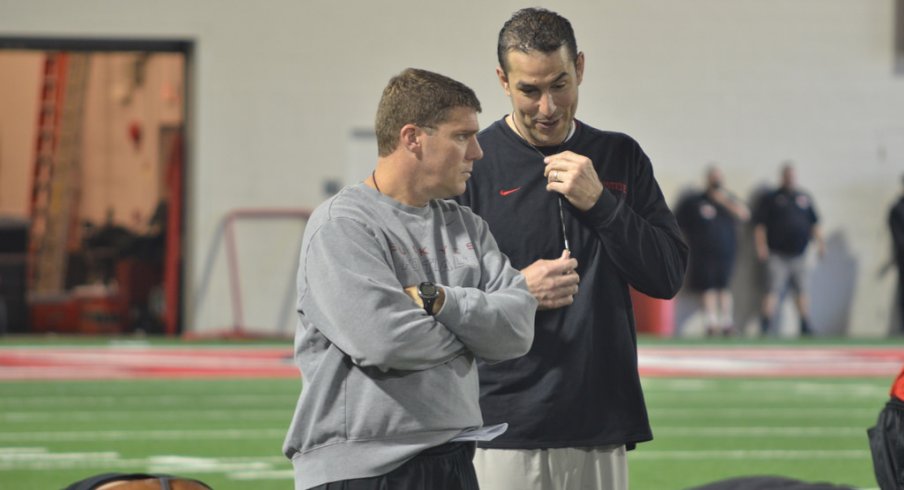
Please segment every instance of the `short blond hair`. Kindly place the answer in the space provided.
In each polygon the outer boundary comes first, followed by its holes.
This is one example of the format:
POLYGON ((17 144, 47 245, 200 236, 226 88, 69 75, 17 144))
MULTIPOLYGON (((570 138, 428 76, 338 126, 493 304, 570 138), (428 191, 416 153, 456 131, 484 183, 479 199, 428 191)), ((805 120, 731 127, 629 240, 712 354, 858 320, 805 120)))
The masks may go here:
POLYGON ((384 90, 378 106, 375 121, 375 129, 379 156, 383 157, 392 153, 398 146, 401 128, 408 124, 426 128, 435 128, 446 120, 451 109, 465 107, 473 109, 479 113, 481 109, 480 103, 473 90, 462 83, 445 76, 422 69, 408 68, 391 79, 384 90))

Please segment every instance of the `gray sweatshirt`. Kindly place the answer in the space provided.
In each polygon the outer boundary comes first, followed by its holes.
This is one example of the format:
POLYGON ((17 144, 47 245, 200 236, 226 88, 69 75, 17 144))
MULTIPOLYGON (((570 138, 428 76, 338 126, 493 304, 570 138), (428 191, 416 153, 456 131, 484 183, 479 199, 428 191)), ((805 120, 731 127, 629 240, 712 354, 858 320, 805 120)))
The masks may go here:
POLYGON ((528 291, 523 277, 500 251, 484 220, 452 201, 432 200, 423 208, 406 206, 362 184, 347 187, 315 210, 305 229, 298 271, 298 322, 295 341, 295 359, 305 382, 282 450, 294 463, 296 489, 306 489, 326 482, 386 474, 425 449, 448 442, 463 431, 482 426, 475 358, 493 362, 522 356, 531 348, 536 302, 528 291), (445 304, 435 317, 428 315, 402 289, 428 280, 444 287, 445 304))

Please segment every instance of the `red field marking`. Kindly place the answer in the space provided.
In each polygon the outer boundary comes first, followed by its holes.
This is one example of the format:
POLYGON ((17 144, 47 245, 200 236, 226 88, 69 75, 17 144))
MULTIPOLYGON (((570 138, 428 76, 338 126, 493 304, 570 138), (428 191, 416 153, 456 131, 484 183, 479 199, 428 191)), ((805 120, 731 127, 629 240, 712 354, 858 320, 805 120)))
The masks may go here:
POLYGON ((39 347, 17 348, 0 348, 0 380, 57 379, 117 379, 140 378, 252 378, 297 377, 299 372, 292 362, 292 349, 269 348, 225 347, 193 348, 165 347, 126 347, 112 346, 83 348, 47 348, 39 347))
POLYGON ((715 348, 703 347, 695 348, 648 347, 638 350, 641 376, 705 377, 894 377, 904 365, 904 348, 862 347, 763 347, 715 348))
MULTIPOLYGON (((193 347, 187 348, 167 346, 152 347, 110 346, 103 347, 0 347, 0 380, 178 378, 294 378, 300 374, 292 361, 291 348, 217 347, 193 347)), ((904 348, 859 347, 640 347, 639 352, 640 375, 648 377, 894 377, 904 365, 904 348)))

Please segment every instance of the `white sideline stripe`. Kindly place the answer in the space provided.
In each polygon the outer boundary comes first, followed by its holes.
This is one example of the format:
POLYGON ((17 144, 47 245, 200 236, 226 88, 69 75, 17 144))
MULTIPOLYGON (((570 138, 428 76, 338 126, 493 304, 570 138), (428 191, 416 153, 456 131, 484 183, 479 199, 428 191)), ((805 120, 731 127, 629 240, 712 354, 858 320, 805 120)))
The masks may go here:
POLYGON ((769 390, 780 392, 791 389, 797 392, 816 394, 851 395, 853 391, 857 394, 873 394, 888 395, 890 382, 883 378, 874 383, 858 381, 848 382, 795 381, 785 381, 768 379, 757 382, 746 381, 738 384, 737 388, 741 391, 750 391, 758 393, 769 390))
POLYGON ((120 430, 98 431, 54 431, 32 432, 12 432, 0 433, 0 442, 41 441, 89 441, 146 440, 200 440, 270 439, 275 438, 282 439, 286 434, 286 429, 221 429, 219 430, 145 430, 126 431, 120 430))
POLYGON ((724 380, 696 379, 646 378, 643 383, 645 393, 659 396, 684 394, 690 392, 695 392, 695 396, 739 396, 748 395, 759 396, 763 394, 774 396, 787 396, 793 394, 839 398, 851 396, 876 396, 883 398, 888 395, 889 383, 886 379, 882 378, 873 382, 867 381, 798 381, 769 379, 738 382, 733 381, 726 386, 724 380), (705 392, 719 390, 718 394, 705 392))
POLYGON ((0 465, 7 463, 18 463, 34 461, 36 458, 43 462, 69 462, 81 464, 84 461, 101 461, 105 462, 119 459, 119 453, 115 452, 70 452, 52 453, 45 451, 25 451, 16 453, 12 452, 8 452, 0 453, 0 465))
POLYGON ((36 454, 47 453, 47 449, 42 447, 0 447, 0 458, 3 455, 8 453, 13 454, 19 454, 23 453, 36 454))
POLYGON ((878 407, 888 401, 888 390, 884 389, 869 393, 823 394, 792 392, 779 393, 769 392, 760 394, 750 393, 698 393, 690 394, 686 392, 680 393, 672 392, 666 393, 649 390, 644 391, 645 398, 651 401, 649 405, 654 405, 658 402, 672 405, 686 403, 689 396, 693 396, 694 402, 707 401, 720 402, 753 402, 762 403, 767 402, 788 404, 797 402, 804 403, 830 403, 835 407, 842 403, 862 405, 865 400, 875 400, 878 407))
MULTIPOLYGON (((208 473, 253 472, 275 472, 279 466, 286 467, 291 463, 283 456, 257 456, 210 458, 200 458, 176 456, 154 456, 147 458, 139 458, 121 459, 118 453, 54 453, 41 452, 28 454, 29 458, 4 460, 0 458, 0 471, 45 470, 58 470, 95 468, 108 470, 135 468, 145 468, 148 473, 204 472, 208 473)), ((287 474, 292 477, 291 468, 287 474)))
MULTIPOLYGON (((148 459, 148 473, 162 473, 169 472, 178 473, 182 472, 225 473, 236 471, 271 471, 271 466, 268 462, 255 458, 246 458, 239 460, 230 460, 211 457, 193 457, 165 455, 163 456, 153 456, 148 459)), ((282 462, 289 464, 287 459, 282 458, 282 462)))
POLYGON ((861 356, 848 351, 823 352, 814 349, 789 352, 771 353, 767 350, 716 353, 704 350, 686 351, 658 352, 647 349, 638 351, 638 364, 641 371, 655 369, 678 376, 712 375, 747 376, 761 376, 786 375, 796 373, 823 376, 840 376, 856 374, 862 376, 892 376, 900 370, 900 359, 889 359, 861 356))
POLYGON ((660 386, 656 387, 644 386, 644 393, 660 397, 676 397, 685 396, 692 391, 694 396, 706 398, 717 397, 754 397, 758 398, 766 397, 779 398, 802 397, 831 398, 835 400, 843 400, 850 397, 875 397, 881 399, 887 399, 889 392, 890 383, 883 379, 882 383, 854 385, 850 384, 841 386, 828 384, 823 385, 806 383, 788 384, 778 386, 770 385, 731 386, 727 387, 715 385, 693 387, 689 386, 680 386, 676 388, 660 386))
MULTIPOLYGON (((0 441, 9 442, 30 441, 145 440, 185 440, 189 439, 226 440, 254 438, 259 439, 281 438, 285 436, 285 429, 264 429, 194 430, 190 430, 78 431, 70 431, 14 432, 0 433, 0 441)), ((850 426, 840 427, 784 427, 742 426, 699 427, 658 425, 654 424, 655 435, 714 437, 761 437, 784 436, 807 437, 847 437, 864 435, 867 427, 850 426)), ((24 448, 8 449, 20 453, 27 452, 24 448)), ((0 458, 4 457, 4 448, 0 448, 0 458)))
POLYGON ((641 459, 662 460, 669 459, 692 460, 734 460, 745 459, 768 460, 785 460, 789 459, 800 460, 834 460, 867 459, 871 457, 869 450, 702 450, 698 451, 690 450, 646 450, 640 449, 635 451, 630 455, 630 459, 641 459))
MULTIPOLYGON (((123 468, 146 467, 148 472, 167 472, 226 473, 229 478, 240 480, 263 479, 292 479, 292 469, 274 469, 273 465, 285 467, 290 462, 281 456, 209 458, 174 456, 155 456, 147 458, 120 459, 118 453, 112 452, 90 453, 49 453, 42 448, 2 448, 2 453, 13 457, 12 450, 23 450, 22 458, 0 458, 0 471, 43 470, 62 470, 76 468, 100 468, 109 470, 123 468)), ((631 453, 631 459, 664 460, 830 460, 870 459, 870 452, 864 449, 842 450, 651 450, 639 449, 631 453)))
POLYGON ((851 408, 718 408, 650 408, 649 411, 654 419, 658 417, 667 418, 671 417, 716 418, 738 417, 749 418, 801 418, 805 419, 820 418, 835 418, 852 419, 865 418, 874 420, 882 408, 882 404, 878 404, 875 409, 851 408))
POLYGON ((227 410, 178 410, 168 409, 164 411, 156 409, 144 409, 102 410, 92 411, 88 410, 60 412, 56 411, 39 410, 24 412, 10 412, 0 413, 0 422, 54 421, 64 419, 69 422, 75 422, 79 421, 92 422, 100 419, 105 421, 116 420, 125 420, 132 421, 137 417, 154 420, 178 420, 182 421, 195 419, 212 420, 253 420, 270 419, 289 420, 292 414, 291 408, 283 410, 271 409, 226 411, 227 410))
POLYGON ((820 387, 881 386, 887 386, 885 378, 868 377, 842 378, 813 378, 809 377, 797 378, 729 378, 709 377, 703 378, 691 377, 658 378, 650 377, 642 380, 646 384, 657 387, 672 389, 686 389, 690 390, 720 385, 727 389, 747 390, 764 388, 780 390, 784 390, 791 386, 820 387))
POLYGON ((784 436, 803 437, 844 437, 859 436, 866 437, 866 427, 708 427, 668 427, 654 426, 654 435, 660 436, 723 437, 780 437, 784 436))
POLYGON ((272 479, 290 480, 294 479, 294 472, 291 468, 287 470, 252 471, 244 471, 231 473, 227 476, 233 480, 274 480, 272 479))

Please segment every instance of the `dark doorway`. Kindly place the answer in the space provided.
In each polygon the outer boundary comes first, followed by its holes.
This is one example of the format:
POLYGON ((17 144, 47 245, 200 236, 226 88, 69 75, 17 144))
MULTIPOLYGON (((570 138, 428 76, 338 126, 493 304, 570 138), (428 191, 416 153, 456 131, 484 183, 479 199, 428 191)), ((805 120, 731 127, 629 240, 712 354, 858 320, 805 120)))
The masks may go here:
POLYGON ((136 332, 177 334, 181 329, 182 249, 188 109, 192 41, 149 41, 122 39, 0 38, 0 138, 0 231, 26 238, 16 249, 0 251, 0 333, 41 333, 115 334, 136 332))

